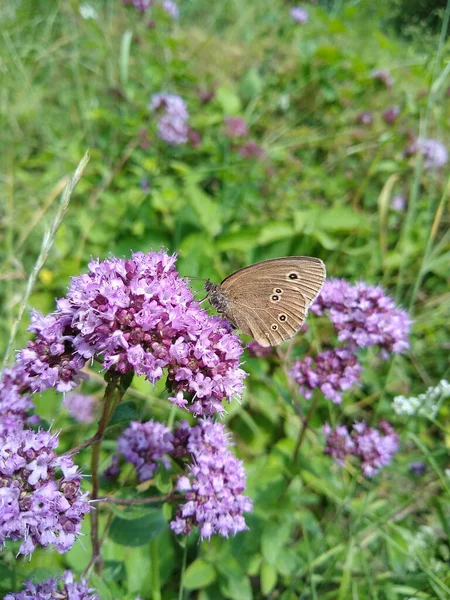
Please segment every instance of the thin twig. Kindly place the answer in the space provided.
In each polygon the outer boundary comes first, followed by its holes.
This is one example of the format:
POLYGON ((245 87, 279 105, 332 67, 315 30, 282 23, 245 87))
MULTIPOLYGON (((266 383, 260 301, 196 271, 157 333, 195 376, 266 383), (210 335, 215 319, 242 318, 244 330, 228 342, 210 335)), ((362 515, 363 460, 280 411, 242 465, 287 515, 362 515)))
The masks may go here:
MULTIPOLYGON (((108 383, 105 392, 103 410, 95 437, 97 438, 93 445, 91 460, 91 471, 92 489, 89 500, 94 501, 97 499, 100 486, 99 473, 98 473, 102 440, 107 427, 112 416, 123 395, 119 386, 119 382, 117 377, 112 377, 108 383)), ((102 563, 100 550, 98 510, 94 510, 90 512, 91 524, 91 536, 93 556, 91 562, 99 574, 102 570, 102 563)))
MULTIPOLYGON (((110 496, 102 497, 95 500, 96 504, 98 502, 114 504, 119 505, 131 505, 150 504, 167 501, 168 500, 176 499, 179 497, 172 494, 168 494, 164 496, 153 497, 139 498, 118 498, 110 496)), ((95 502, 92 499, 91 502, 95 502)))
POLYGON ((293 463, 296 464, 301 446, 305 437, 309 422, 317 405, 319 397, 316 393, 314 399, 312 402, 309 410, 305 418, 302 423, 302 427, 300 431, 299 437, 294 451, 293 458, 293 463))

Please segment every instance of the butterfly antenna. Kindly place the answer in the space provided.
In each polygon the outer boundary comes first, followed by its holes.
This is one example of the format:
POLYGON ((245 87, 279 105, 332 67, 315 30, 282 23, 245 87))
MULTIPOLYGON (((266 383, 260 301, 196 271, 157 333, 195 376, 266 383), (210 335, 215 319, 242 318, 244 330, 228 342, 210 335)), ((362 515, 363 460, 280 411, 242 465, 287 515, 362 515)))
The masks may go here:
POLYGON ((208 281, 208 279, 196 277, 188 276, 183 277, 186 279, 193 280, 204 281, 204 282, 208 281))

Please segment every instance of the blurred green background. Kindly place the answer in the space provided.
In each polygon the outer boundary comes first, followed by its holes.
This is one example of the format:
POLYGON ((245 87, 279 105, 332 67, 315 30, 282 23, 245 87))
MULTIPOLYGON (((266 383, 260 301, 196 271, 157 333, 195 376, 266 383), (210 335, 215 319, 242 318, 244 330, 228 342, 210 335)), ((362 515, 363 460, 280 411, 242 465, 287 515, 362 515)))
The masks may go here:
MULTIPOLYGON (((209 2, 180 0, 180 19, 175 23, 162 9, 147 17, 116 0, 100 2, 9 0, 0 7, 1 45, 1 164, 0 347, 4 350, 44 234, 52 220, 63 185, 88 148, 92 156, 28 304, 48 313, 73 276, 85 270, 90 257, 128 256, 131 251, 165 248, 179 253, 178 268, 182 275, 208 277, 218 282, 234 270, 259 260, 288 255, 311 255, 324 259, 329 276, 383 285, 414 318, 410 354, 384 363, 366 354, 363 386, 347 394, 342 408, 320 404, 297 466, 291 460, 299 425, 285 373, 276 355, 266 361, 248 358, 245 368, 250 372, 243 407, 235 403, 226 419, 249 474, 249 494, 256 504, 249 531, 232 540, 190 541, 185 585, 189 596, 202 598, 363 599, 450 598, 449 548, 448 407, 443 406, 438 423, 394 417, 390 404, 395 393, 417 394, 448 375, 450 234, 448 204, 448 168, 426 169, 418 156, 405 156, 405 149, 418 134, 450 143, 450 45, 446 35, 449 7, 445 1, 327 1, 302 4, 310 16, 306 24, 293 23, 288 2, 262 0, 209 2), (400 429, 403 447, 393 467, 371 482, 336 468, 322 453, 320 426, 327 420, 339 422, 387 417, 400 429), (178 93, 186 102, 196 140, 171 147, 156 137, 156 119, 147 106, 153 93, 178 93), (226 116, 244 117, 249 131, 245 139, 230 139, 224 121, 226 116), (420 481, 409 473, 407 464, 422 459, 430 469, 420 481), (251 140, 261 149, 259 157, 242 158, 240 148, 251 140), (394 80, 391 88, 371 75, 374 69, 385 69, 394 80), (387 123, 382 113, 393 105, 401 110, 394 124, 387 123), (390 204, 396 195, 404 198, 404 208, 390 204), (360 115, 371 112, 370 124, 360 115)), ((110 541, 104 548, 110 571, 97 584, 102 598, 152 598, 150 540, 136 549, 110 541)), ((17 565, 9 555, 0 566, 0 584, 6 592, 17 586, 25 572, 42 573, 68 565, 77 572, 85 567, 86 553, 79 544, 65 557, 37 552, 29 565, 17 565)), ((162 598, 176 598, 182 551, 166 529, 158 536, 162 598)), ((147 383, 134 382, 132 413, 166 420, 169 410, 147 383)), ((40 411, 51 422, 61 399, 48 394, 37 400, 40 411)), ((299 337, 293 356, 299 356, 314 340, 314 325, 305 337, 299 337)), ((14 348, 25 345, 26 318, 22 320, 14 348)), ((89 434, 70 426, 71 442, 89 434)), ((67 426, 68 417, 58 415, 56 425, 67 426)))

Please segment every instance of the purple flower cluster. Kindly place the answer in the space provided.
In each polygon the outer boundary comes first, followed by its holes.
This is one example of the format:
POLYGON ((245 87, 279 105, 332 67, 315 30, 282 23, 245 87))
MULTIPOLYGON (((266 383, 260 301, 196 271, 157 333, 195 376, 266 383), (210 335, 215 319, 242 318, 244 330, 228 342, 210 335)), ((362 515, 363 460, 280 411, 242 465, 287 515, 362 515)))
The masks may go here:
POLYGON ((82 518, 90 509, 87 499, 80 491, 81 475, 69 456, 57 456, 54 450, 58 445, 58 437, 45 431, 24 430, 8 436, 0 436, 0 547, 7 540, 23 540, 18 554, 30 555, 38 544, 45 547, 52 545, 61 553, 68 551, 72 546, 80 531, 82 518))
POLYGON ((123 0, 123 4, 127 5, 131 5, 135 7, 138 12, 143 13, 147 12, 150 7, 156 5, 160 5, 162 9, 174 19, 178 19, 179 15, 179 9, 177 4, 172 0, 164 0, 160 3, 153 0, 123 0))
POLYGON ((152 420, 145 423, 132 422, 118 439, 118 453, 113 458, 113 463, 106 474, 114 477, 120 472, 118 460, 119 454, 135 466, 140 482, 151 478, 160 462, 169 470, 170 464, 168 457, 175 458, 178 464, 184 464, 186 468, 178 478, 176 486, 177 491, 185 494, 184 502, 179 506, 171 527, 177 534, 188 534, 196 525, 204 539, 216 534, 227 536, 246 529, 243 513, 253 510, 251 502, 243 493, 245 489, 245 471, 242 463, 229 451, 229 441, 223 425, 203 418, 197 426, 192 427, 185 421, 172 433, 165 425, 152 420))
POLYGON ((248 134, 248 129, 246 121, 241 117, 237 117, 227 116, 224 118, 225 130, 226 135, 230 138, 235 138, 246 137, 248 134))
POLYGON ((337 349, 327 350, 317 355, 314 359, 310 357, 306 357, 301 361, 297 361, 293 366, 290 372, 291 376, 300 387, 300 393, 307 399, 311 398, 314 389, 320 389, 326 398, 330 399, 334 403, 339 405, 342 401, 342 392, 349 389, 353 386, 358 383, 362 367, 359 363, 355 354, 350 350, 346 348, 335 348, 337 349))
POLYGON ((270 347, 264 347, 260 345, 257 341, 253 340, 254 341, 249 342, 246 347, 250 357, 255 358, 265 358, 271 355, 273 349, 270 347))
POLYGON ((390 88, 393 86, 394 81, 392 77, 389 73, 388 71, 381 69, 377 69, 372 71, 370 75, 372 79, 374 79, 381 82, 385 87, 390 88))
POLYGON ((252 504, 249 498, 243 495, 246 483, 246 477, 243 465, 229 450, 229 442, 223 425, 206 419, 200 421, 198 426, 190 427, 185 421, 174 435, 174 443, 178 454, 188 453, 192 462, 188 474, 179 478, 177 488, 181 492, 185 492, 185 502, 179 508, 170 527, 178 534, 188 535, 194 526, 198 527, 202 538, 209 538, 215 534, 226 536, 247 529, 243 513, 252 511, 252 504))
POLYGON ((381 356, 386 359, 390 352, 399 353, 405 352, 409 348, 408 337, 411 321, 406 311, 397 308, 392 298, 386 295, 381 287, 370 286, 363 282, 353 285, 344 280, 338 279, 326 281, 318 298, 311 308, 312 312, 319 315, 327 313, 337 332, 339 341, 345 343, 352 348, 357 347, 379 346, 381 350, 381 356))
POLYGON ((84 580, 80 582, 76 582, 73 575, 70 571, 66 571, 62 577, 56 579, 50 578, 39 583, 35 584, 29 580, 25 583, 25 589, 18 593, 5 595, 4 600, 99 600, 99 596, 95 594, 93 589, 90 589, 84 580))
POLYGON ((392 209, 398 212, 402 212, 405 210, 406 206, 406 201, 403 195, 397 195, 392 198, 390 205, 392 209))
POLYGON ((70 392, 64 397, 63 406, 67 409, 70 416, 80 423, 84 423, 89 424, 95 421, 99 411, 100 404, 97 398, 91 395, 85 395, 80 393, 70 392))
POLYGON ((366 477, 371 477, 377 474, 379 470, 390 463, 398 448, 399 436, 387 421, 381 421, 377 428, 369 428, 364 422, 353 424, 351 435, 345 426, 339 426, 335 428, 325 425, 323 429, 326 439, 324 453, 333 457, 337 464, 342 465, 346 456, 351 455, 357 456, 361 462, 361 470, 366 477))
POLYGON ((39 422, 39 417, 36 415, 30 416, 29 413, 35 408, 28 393, 30 389, 27 374, 22 366, 17 364, 12 367, 5 370, 0 385, 0 435, 9 435, 21 430, 26 425, 30 425, 39 422))
POLYGON ((175 20, 179 18, 179 9, 177 3, 172 0, 163 0, 163 1, 161 5, 162 9, 175 20))
POLYGON ((387 108, 382 114, 383 119, 386 123, 390 125, 394 124, 400 114, 401 111, 399 106, 394 106, 387 108))
POLYGON ((290 14, 295 23, 302 24, 304 24, 308 22, 308 14, 307 10, 299 6, 298 6, 291 8, 290 14))
POLYGON ((152 96, 149 106, 150 110, 158 113, 159 117, 157 128, 158 135, 162 140, 171 145, 178 145, 186 143, 188 140, 189 129, 187 122, 189 115, 186 105, 183 99, 179 96, 171 94, 157 94, 152 96))
POLYGON ((27 375, 28 388, 32 392, 41 392, 53 388, 61 392, 69 391, 78 385, 85 376, 80 372, 86 362, 84 358, 73 349, 73 331, 71 327, 71 313, 64 314, 60 311, 44 316, 35 310, 31 316, 31 324, 27 330, 35 334, 35 340, 29 342, 26 348, 18 352, 16 362, 27 375))
POLYGON ((137 11, 143 13, 147 11, 153 3, 153 0, 122 0, 124 5, 131 5, 135 7, 137 11))
POLYGON ((158 422, 152 420, 142 423, 133 421, 128 428, 123 431, 118 440, 118 454, 123 456, 125 460, 135 466, 140 481, 144 481, 150 479, 157 468, 159 463, 163 463, 167 469, 171 465, 165 455, 172 453, 174 449, 173 442, 173 435, 169 428, 158 422))
POLYGON ((367 125, 371 125, 373 121, 373 113, 370 111, 366 111, 362 112, 357 116, 356 121, 358 124, 367 125))
POLYGON ((223 411, 222 400, 241 395, 245 373, 239 366, 243 349, 238 337, 234 334, 226 321, 218 317, 211 317, 199 307, 185 281, 179 278, 174 266, 176 257, 162 252, 153 252, 148 254, 134 253, 129 260, 113 258, 103 261, 94 260, 89 265, 89 273, 73 278, 66 297, 57 301, 57 311, 47 317, 35 316, 32 328, 37 337, 19 355, 18 361, 27 376, 27 387, 32 391, 41 391, 53 387, 60 391, 70 390, 78 384, 81 376, 80 370, 87 360, 96 359, 102 362, 105 369, 123 373, 134 372, 154 383, 162 377, 166 368, 168 373, 167 382, 173 393, 170 400, 196 414, 208 415, 223 411))
POLYGON ((265 157, 266 153, 264 149, 254 141, 250 140, 243 146, 241 148, 239 152, 240 156, 245 159, 253 159, 257 160, 265 157))
POLYGON ((445 165, 448 161, 448 153, 446 148, 443 143, 437 140, 431 139, 418 138, 415 144, 416 151, 421 153, 424 158, 424 166, 426 169, 439 168, 445 165))

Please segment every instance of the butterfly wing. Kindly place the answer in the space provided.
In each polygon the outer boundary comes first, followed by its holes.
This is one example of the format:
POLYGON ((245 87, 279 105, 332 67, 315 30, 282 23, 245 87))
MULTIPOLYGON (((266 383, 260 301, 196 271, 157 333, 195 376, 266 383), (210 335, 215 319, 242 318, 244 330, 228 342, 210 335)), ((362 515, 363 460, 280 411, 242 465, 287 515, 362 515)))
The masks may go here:
POLYGON ((321 290, 326 276, 325 266, 321 260, 310 257, 285 257, 261 262, 241 269, 226 278, 220 285, 220 289, 227 301, 225 315, 238 329, 250 335, 263 346, 275 346, 294 336, 302 326, 309 308, 321 290))

